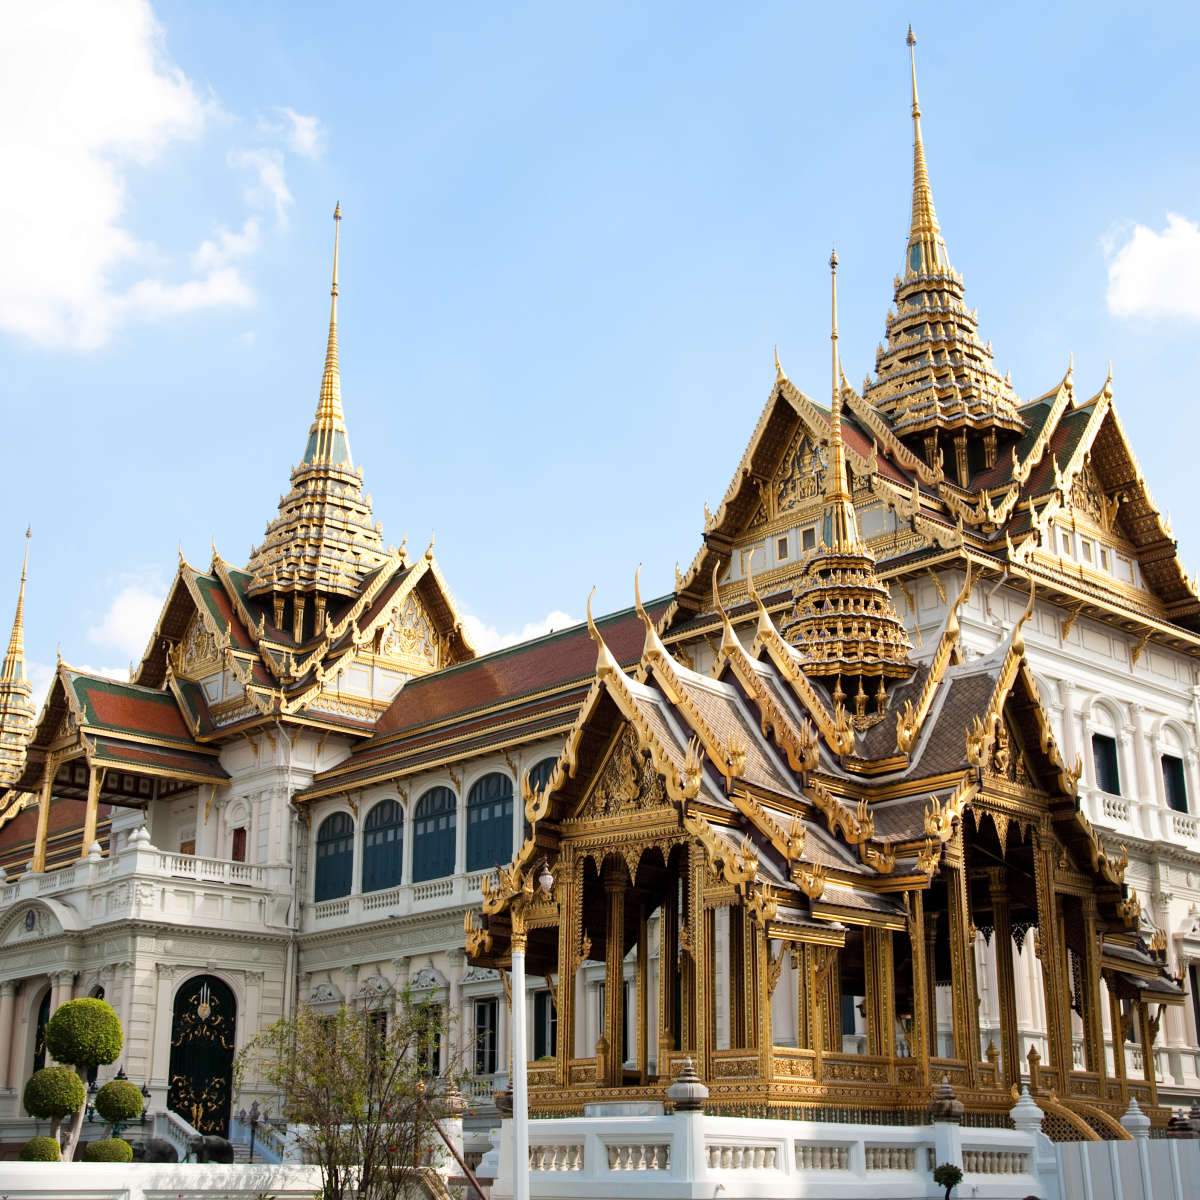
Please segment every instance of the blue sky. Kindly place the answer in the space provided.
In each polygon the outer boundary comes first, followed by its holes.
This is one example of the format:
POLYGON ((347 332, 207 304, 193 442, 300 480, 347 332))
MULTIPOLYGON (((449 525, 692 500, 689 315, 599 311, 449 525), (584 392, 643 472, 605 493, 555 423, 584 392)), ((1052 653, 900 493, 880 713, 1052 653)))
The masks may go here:
POLYGON ((772 345, 797 385, 823 401, 828 391, 827 256, 838 244, 843 362, 856 385, 873 361, 907 229, 912 167, 905 23, 916 26, 925 136, 939 218, 986 338, 1026 399, 1053 387, 1074 351, 1079 389, 1097 391, 1112 359, 1118 408, 1158 503, 1171 514, 1187 567, 1200 566, 1200 520, 1192 504, 1200 363, 1200 158, 1196 137, 1200 18, 1194 5, 871 5, 255 4, 46 3, 12 10, 0 59, 0 143, 10 167, 0 218, 9 233, 0 287, 0 392, 8 450, 0 538, 0 619, 7 623, 27 521, 35 526, 27 614, 29 659, 42 679, 59 643, 67 661, 117 670, 139 655, 181 547, 192 563, 207 564, 210 541, 241 562, 275 510, 315 407, 323 355, 333 203, 343 202, 341 338, 344 396, 353 449, 389 541, 421 547, 435 530, 440 563, 483 644, 580 615, 593 582, 603 608, 627 605, 639 561, 647 593, 663 592, 697 549, 704 503, 717 504, 773 382, 772 345))

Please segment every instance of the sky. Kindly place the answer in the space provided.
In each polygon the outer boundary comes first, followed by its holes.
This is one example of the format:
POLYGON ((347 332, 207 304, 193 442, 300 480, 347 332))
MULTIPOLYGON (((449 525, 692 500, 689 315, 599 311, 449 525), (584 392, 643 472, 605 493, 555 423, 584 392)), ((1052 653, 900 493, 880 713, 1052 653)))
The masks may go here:
POLYGON ((353 449, 387 541, 420 550, 430 539, 477 646, 485 650, 580 619, 593 583, 599 611, 629 605, 639 562, 644 595, 666 593, 698 548, 705 502, 716 508, 771 389, 775 346, 792 381, 823 403, 828 393, 828 255, 838 246, 842 362, 856 386, 872 364, 906 239, 912 179, 906 23, 916 29, 924 135, 939 219, 984 336, 1026 400, 1053 388, 1073 352, 1079 394, 1098 392, 1112 361, 1117 408, 1158 504, 1170 515, 1187 569, 1200 565, 1200 515, 1194 503, 1200 364, 1200 12, 1195 5, 730 4, 354 4, 0 0, 0 149, 7 167, 0 195, 0 398, 6 451, 0 525, 0 620, 7 629, 27 524, 33 525, 26 617, 29 671, 40 691, 56 659, 118 674, 140 659, 180 554, 203 568, 215 543, 226 559, 244 563, 286 488, 317 402, 327 318, 333 204, 342 202, 340 330, 344 401, 353 449))

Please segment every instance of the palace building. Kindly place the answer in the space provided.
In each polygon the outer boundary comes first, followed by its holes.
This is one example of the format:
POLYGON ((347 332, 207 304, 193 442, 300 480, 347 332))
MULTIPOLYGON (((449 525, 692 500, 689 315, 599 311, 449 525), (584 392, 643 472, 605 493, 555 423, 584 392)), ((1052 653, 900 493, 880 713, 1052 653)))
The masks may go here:
POLYGON ((1052 1138, 1121 1138, 1117 1119, 1136 1098, 1158 1123, 1200 1087, 1200 600, 1115 412, 1113 376, 1077 394, 1073 367, 1048 391, 1025 401, 996 366, 941 233, 924 145, 913 55, 911 225, 873 373, 857 391, 840 369, 834 256, 829 407, 793 385, 780 363, 736 471, 671 594, 603 617, 491 654, 474 652, 433 551, 387 546, 352 453, 339 384, 337 211, 330 320, 317 412, 277 513, 244 567, 214 554, 204 570, 181 560, 146 653, 126 683, 59 665, 39 712, 24 673, 23 626, 28 553, 0 686, 0 1128, 21 1121, 20 1087, 45 1057, 42 1030, 53 1007, 70 996, 105 995, 128 1033, 122 1068, 164 1107, 204 1132, 226 1132, 233 1109, 267 1097, 252 1080, 235 1096, 232 1057, 262 1027, 298 1006, 364 1005, 386 1014, 404 993, 447 1008, 452 1028, 440 1055, 465 1054, 478 1119, 486 1123, 511 1051, 509 967, 514 946, 528 953, 530 1100, 534 1114, 576 1112, 598 1101, 658 1102, 685 1058, 693 1060, 718 1113, 901 1121, 928 1108, 935 1085, 947 1078, 976 1124, 1003 1123, 1015 1087, 1029 1086, 1052 1138))

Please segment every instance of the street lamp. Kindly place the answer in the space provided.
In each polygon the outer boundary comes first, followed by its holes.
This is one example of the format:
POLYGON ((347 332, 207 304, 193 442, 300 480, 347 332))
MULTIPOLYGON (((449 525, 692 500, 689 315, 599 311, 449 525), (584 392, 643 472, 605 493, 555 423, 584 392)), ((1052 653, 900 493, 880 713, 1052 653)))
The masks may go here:
MULTIPOLYGON (((514 1184, 514 1200, 529 1200, 529 1134, 525 962, 527 936, 523 912, 513 911, 511 942, 512 1002, 512 1075, 514 1142, 513 1178, 514 1184)), ((543 859, 537 879, 538 886, 545 897, 552 895, 554 879, 547 860, 543 859)))

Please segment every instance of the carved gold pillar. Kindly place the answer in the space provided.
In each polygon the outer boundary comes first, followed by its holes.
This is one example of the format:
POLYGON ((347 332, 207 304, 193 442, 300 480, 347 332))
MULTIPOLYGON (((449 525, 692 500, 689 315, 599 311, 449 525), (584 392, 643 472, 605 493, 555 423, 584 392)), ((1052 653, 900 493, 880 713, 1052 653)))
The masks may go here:
POLYGON ((864 954, 867 1025, 867 1046, 869 1054, 895 1059, 895 993, 891 930, 868 928, 864 930, 864 954))
POLYGON ((706 1035, 706 1014, 710 992, 707 976, 712 964, 703 961, 701 933, 704 925, 704 905, 703 888, 706 871, 705 853, 702 846, 694 842, 688 847, 687 924, 690 935, 691 952, 688 965, 689 1023, 690 1045, 703 1078, 712 1078, 712 1065, 710 1059, 711 1044, 706 1035))
POLYGON ((31 865, 31 870, 35 872, 44 872, 46 868, 46 856, 49 814, 53 781, 57 768, 57 762, 53 755, 48 755, 45 763, 31 865))
POLYGON ((677 880, 672 874, 668 880, 668 892, 664 898, 660 920, 658 1030, 658 1047, 657 1070, 660 1078, 670 1078, 669 1061, 676 1044, 675 1013, 675 1001, 678 967, 678 923, 679 917, 677 880))
POLYGON ((730 1047, 749 1046, 747 1005, 748 981, 746 946, 746 913, 743 907, 735 902, 728 908, 729 920, 729 952, 728 957, 730 1009, 730 1047))
MULTIPOLYGON (((704 915, 703 930, 704 934, 702 954, 704 962, 716 965, 716 909, 707 907, 704 915)), ((716 1027, 717 1015, 715 1003, 708 1007, 705 1017, 706 1034, 709 1045, 715 1047, 717 1043, 717 1031, 716 1027)), ((715 996, 716 992, 715 980, 710 992, 715 996)))
MULTIPOLYGON (((936 968, 937 930, 940 913, 933 912, 924 915, 925 929, 925 979, 927 1006, 927 1043, 929 1056, 935 1058, 941 1056, 938 1041, 937 986, 936 977, 936 968)), ((923 893, 917 893, 918 898, 923 906, 923 893)))
POLYGON ((1040 833, 1036 834, 1035 871, 1035 886, 1038 909, 1038 932, 1037 951, 1041 961, 1047 1018, 1047 1031, 1051 1064, 1059 1073, 1059 1086, 1064 1088, 1072 1066, 1067 982, 1068 978, 1065 948, 1062 944, 1057 898, 1054 887, 1054 871, 1051 839, 1040 833))
POLYGON ((842 995, 839 954, 835 952, 833 961, 829 966, 825 976, 824 1001, 823 1047, 828 1052, 839 1054, 843 1052, 843 1036, 841 1000, 842 995))
POLYGON ((748 929, 751 945, 751 957, 754 978, 752 992, 754 999, 754 1044, 758 1046, 760 1061, 760 1074, 763 1079, 769 1079, 773 1076, 774 1058, 773 1052, 770 953, 769 941, 764 925, 757 920, 749 922, 748 929))
POLYGON ((1139 1024, 1139 1039, 1142 1045, 1143 1063, 1143 1074, 1150 1091, 1150 1104, 1157 1104, 1157 1090, 1154 1047, 1149 1015, 1149 1005, 1145 1000, 1139 1000, 1136 1004, 1137 1019, 1139 1024))
POLYGON ((977 990, 975 975, 973 933, 967 888, 961 825, 953 838, 954 864, 946 869, 950 932, 955 1056, 964 1061, 969 1085, 975 1086, 980 1051, 978 1027, 977 990))
POLYGON ((1120 1000, 1114 989, 1109 986, 1110 1023, 1112 1028, 1114 1071, 1119 1084, 1122 1104, 1127 1104, 1129 1096, 1126 1062, 1126 1045, 1125 1030, 1120 1000))
POLYGON ((105 770, 90 764, 88 776, 88 789, 83 830, 81 842, 80 859, 86 859, 91 846, 96 840, 99 798, 105 770))
POLYGON ((624 936, 625 896, 627 888, 627 873, 624 863, 616 860, 609 862, 604 869, 603 880, 607 904, 605 940, 605 961, 606 965, 604 1019, 604 1034, 608 1049, 607 1057, 608 1077, 605 1081, 609 1086, 620 1086, 623 1081, 624 987, 624 936))
POLYGON ((808 948, 803 945, 795 945, 790 950, 794 975, 796 979, 796 1044, 798 1048, 813 1048, 810 1017, 809 1004, 810 989, 809 979, 812 968, 809 961, 808 948))
POLYGON ((1085 1031, 1085 1048, 1087 1068, 1103 1076, 1107 1075, 1104 1048, 1104 1040, 1100 993, 1100 948, 1102 936, 1098 928, 1095 895, 1088 895, 1084 905, 1083 981, 1085 994, 1083 998, 1085 1031))
POLYGON ((648 914, 646 901, 640 900, 638 912, 638 936, 636 962, 636 1064, 640 1082, 644 1085, 648 1079, 648 1059, 649 1041, 648 1018, 648 914))
POLYGON ((1003 868, 990 868, 988 872, 989 890, 993 913, 994 937, 999 995, 1003 1079, 1006 1085, 1019 1084, 1021 1073, 1020 1042, 1016 1011, 1015 980, 1011 944, 1011 913, 1006 872, 1003 868))
POLYGON ((913 1008, 909 1041, 909 1055, 918 1065, 922 1087, 929 1083, 929 1059, 936 1048, 931 1049, 929 1012, 933 1006, 933 997, 929 994, 930 972, 927 960, 927 933, 923 902, 923 891, 913 891, 911 896, 908 928, 912 961, 913 1008))
POLYGON ((565 846, 557 866, 560 910, 559 916, 557 1024, 558 1033, 557 1056, 557 1081, 561 1087, 569 1083, 570 1061, 575 1052, 576 992, 576 978, 582 942, 582 873, 570 848, 565 846))

